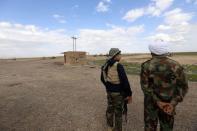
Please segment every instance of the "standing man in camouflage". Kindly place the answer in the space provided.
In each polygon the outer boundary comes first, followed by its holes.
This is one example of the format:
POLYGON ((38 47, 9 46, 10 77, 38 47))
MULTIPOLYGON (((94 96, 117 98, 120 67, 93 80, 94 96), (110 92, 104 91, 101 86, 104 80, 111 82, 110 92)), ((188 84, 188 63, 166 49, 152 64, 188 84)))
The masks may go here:
POLYGON ((168 48, 166 43, 162 41, 160 41, 149 45, 149 49, 152 55, 152 58, 141 65, 141 87, 143 91, 144 95, 144 113, 145 131, 156 131, 158 122, 159 120, 160 126, 160 130, 163 131, 172 131, 173 129, 175 110, 176 106, 179 102, 183 101, 183 99, 188 90, 188 84, 185 75, 183 67, 177 62, 167 57, 169 53, 168 52, 168 48))
POLYGON ((126 100, 129 104, 131 102, 132 98, 131 96, 132 94, 127 76, 123 67, 119 62, 121 58, 121 51, 117 48, 113 48, 109 51, 109 55, 110 57, 107 61, 102 67, 101 74, 101 80, 105 86, 106 87, 107 95, 107 100, 108 104, 106 114, 107 123, 108 127, 108 131, 122 131, 122 120, 123 108, 123 104, 126 100))

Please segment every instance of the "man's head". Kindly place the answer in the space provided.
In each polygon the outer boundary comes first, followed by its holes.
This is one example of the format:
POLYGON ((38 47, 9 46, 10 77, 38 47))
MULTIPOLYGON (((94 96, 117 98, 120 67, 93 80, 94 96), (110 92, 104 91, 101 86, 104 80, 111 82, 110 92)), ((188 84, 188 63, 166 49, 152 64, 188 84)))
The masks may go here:
POLYGON ((111 58, 118 61, 121 59, 121 51, 117 48, 111 48, 109 52, 109 54, 110 58, 111 58))
POLYGON ((165 55, 165 56, 169 55, 169 51, 168 44, 166 42, 162 41, 156 41, 150 44, 149 45, 149 49, 151 53, 151 54, 160 56, 163 55, 161 56, 165 55))

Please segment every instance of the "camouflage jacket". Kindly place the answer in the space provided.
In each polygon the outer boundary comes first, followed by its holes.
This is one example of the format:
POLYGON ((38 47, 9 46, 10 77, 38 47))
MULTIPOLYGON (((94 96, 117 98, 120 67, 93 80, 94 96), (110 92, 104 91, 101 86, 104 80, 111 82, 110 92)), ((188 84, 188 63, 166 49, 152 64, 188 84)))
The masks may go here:
POLYGON ((145 62, 141 65, 141 72, 140 77, 141 87, 143 91, 145 96, 151 96, 155 102, 158 101, 169 102, 175 106, 180 102, 182 101, 184 97, 188 90, 188 84, 185 76, 184 69, 179 63, 167 57, 163 56, 154 56, 149 60, 145 62))

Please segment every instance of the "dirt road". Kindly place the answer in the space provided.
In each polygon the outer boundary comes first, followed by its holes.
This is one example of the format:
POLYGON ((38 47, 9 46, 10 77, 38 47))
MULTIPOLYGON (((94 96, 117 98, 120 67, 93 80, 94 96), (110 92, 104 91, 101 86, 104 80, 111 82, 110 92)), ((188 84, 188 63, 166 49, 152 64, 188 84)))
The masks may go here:
MULTIPOLYGON (((105 90, 100 81, 100 74, 99 67, 91 68, 88 66, 63 66, 60 59, 48 59, 44 60, 38 59, 28 59, 26 60, 1 60, 0 63, 0 131, 105 131, 106 127, 105 120, 106 98, 105 90)), ((175 124, 175 131, 197 131, 197 93, 196 89, 197 83, 189 83, 189 92, 186 97, 185 101, 178 106, 175 124)), ((139 83, 139 76, 129 76, 129 80, 132 84, 133 96, 133 103, 129 105, 128 123, 127 126, 128 131, 143 131, 143 95, 139 83)))

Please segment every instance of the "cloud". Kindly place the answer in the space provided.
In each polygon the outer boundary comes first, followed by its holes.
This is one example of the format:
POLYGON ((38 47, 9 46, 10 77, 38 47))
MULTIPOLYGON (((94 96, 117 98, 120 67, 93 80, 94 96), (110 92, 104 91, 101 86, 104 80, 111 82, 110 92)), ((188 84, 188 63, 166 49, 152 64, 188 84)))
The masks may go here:
POLYGON ((197 32, 197 23, 195 24, 190 25, 191 28, 190 29, 186 35, 185 38, 187 39, 187 43, 190 43, 186 45, 189 47, 191 48, 189 49, 195 49, 193 50, 197 51, 197 46, 196 42, 197 40, 196 36, 197 32))
POLYGON ((160 16, 160 14, 170 7, 173 3, 174 0, 152 0, 153 3, 150 4, 147 9, 147 14, 149 14, 153 16, 160 16))
POLYGON ((113 25, 107 25, 112 27, 110 29, 102 30, 86 29, 82 29, 79 31, 80 37, 78 41, 79 41, 79 43, 83 43, 83 45, 81 45, 79 44, 79 48, 85 50, 87 50, 93 54, 97 54, 105 52, 107 52, 110 48, 115 47, 119 48, 125 52, 130 52, 132 51, 139 52, 141 44, 140 43, 141 38, 139 37, 142 32, 144 32, 144 27, 143 25, 137 26, 125 27, 121 27, 113 25))
MULTIPOLYGON (((162 38, 166 40, 174 43, 172 49, 176 51, 197 51, 196 38, 197 24, 189 24, 189 19, 176 25, 172 25, 166 21, 165 21, 169 15, 165 15, 164 23, 158 26, 158 28, 147 38, 144 37, 145 30, 143 25, 124 27, 111 24, 107 24, 107 29, 92 29, 88 28, 84 29, 78 29, 77 50, 89 52, 91 54, 104 54, 108 52, 110 48, 115 47, 119 48, 125 53, 148 52, 148 44, 155 38, 162 38)), ((33 25, 25 25, 16 23, 4 22, 0 22, 0 58, 27 57, 43 56, 47 56, 60 55, 59 53, 66 51, 72 50, 72 40, 67 32, 63 29, 53 30, 43 28, 33 25)), ((176 11, 176 15, 185 14, 191 14, 180 11, 178 14, 176 11)), ((165 14, 169 14, 170 11, 165 14)))
POLYGON ((159 25, 157 28, 158 31, 163 31, 171 29, 171 26, 165 25, 159 25))
POLYGON ((111 0, 103 0, 99 2, 96 8, 96 11, 99 12, 105 12, 109 11, 109 6, 111 2, 111 0))
POLYGON ((151 42, 158 39, 162 39, 170 43, 170 51, 175 52, 187 51, 191 51, 196 52, 197 50, 196 40, 197 40, 195 35, 197 32, 197 24, 191 24, 190 22, 194 16, 193 17, 193 13, 189 12, 185 12, 181 9, 180 8, 176 8, 174 9, 169 11, 163 14, 162 17, 164 17, 164 20, 162 24, 158 25, 158 26, 155 31, 153 31, 149 37, 145 38, 148 42, 151 42))
POLYGON ((128 11, 124 17, 123 18, 123 19, 128 21, 131 22, 135 21, 135 20, 144 15, 145 11, 143 8, 138 8, 140 9, 135 9, 128 11))
POLYGON ((185 13, 179 8, 177 8, 173 10, 165 13, 164 15, 165 17, 165 23, 170 25, 174 25, 181 24, 185 23, 191 20, 193 15, 190 13, 185 13))
POLYGON ((0 27, 8 28, 12 26, 10 23, 6 22, 1 22, 0 25, 0 27))
POLYGON ((152 42, 157 39, 162 39, 168 42, 169 42, 169 46, 170 52, 197 52, 197 46, 196 42, 197 38, 196 39, 197 29, 197 24, 190 24, 189 26, 189 30, 183 34, 182 34, 179 32, 173 31, 172 33, 168 33, 164 32, 165 33, 159 32, 155 32, 155 34, 147 38, 146 41, 151 42, 152 42))
MULTIPOLYGON (((44 56, 48 56, 57 55, 62 52, 72 50, 72 40, 66 31, 61 29, 57 30, 53 30, 45 29, 38 27, 34 25, 25 25, 7 22, 0 22, 0 58, 15 57, 25 57, 44 56)), ((125 27, 121 27, 113 25, 107 29, 103 29, 99 30, 93 29, 80 29, 78 35, 79 39, 77 39, 77 50, 87 51, 92 54, 107 53, 111 47, 117 47, 125 52, 129 52, 133 51, 135 52, 139 52, 143 50, 141 47, 143 42, 142 38, 140 36, 144 31, 144 25, 125 27)))
POLYGON ((108 5, 104 4, 104 2, 99 2, 98 6, 96 8, 97 12, 107 12, 108 10, 108 5))
POLYGON ((159 25, 156 30, 156 33, 152 36, 150 37, 153 39, 158 39, 158 38, 162 39, 166 41, 177 42, 186 41, 185 37, 184 36, 189 32, 191 28, 191 24, 189 23, 193 16, 193 14, 191 13, 187 13, 183 12, 180 8, 176 8, 176 9, 169 11, 164 14, 164 24, 159 25))
POLYGON ((197 32, 197 23, 193 24, 190 24, 190 28, 187 33, 186 33, 183 35, 184 39, 183 41, 178 41, 174 42, 171 44, 170 45, 171 51, 173 52, 182 51, 186 51, 197 52, 197 46, 196 42, 197 40, 196 36, 197 32))
POLYGON ((41 28, 34 25, 25 25, 7 22, 0 22, 0 57, 25 57, 38 56, 57 55, 61 52, 68 49, 73 47, 67 45, 72 45, 72 43, 67 35, 65 35, 65 30, 60 29, 58 30, 50 30, 41 28))
POLYGON ((142 8, 132 9, 127 12, 124 16, 123 19, 129 22, 133 22, 139 18, 145 15, 155 16, 159 16, 165 11, 172 5, 174 0, 151 0, 151 3, 147 6, 142 8))
POLYGON ((110 3, 112 1, 110 0, 103 0, 106 2, 110 3))
MULTIPOLYGON (((196 42, 197 40, 196 36, 197 32, 197 23, 195 24, 190 24, 190 28, 189 28, 188 32, 183 35, 179 35, 178 31, 176 36, 176 32, 172 33, 174 34, 166 33, 161 33, 157 32, 153 37, 152 35, 152 38, 157 39, 162 39, 168 42, 169 42, 169 46, 170 52, 197 52, 197 46, 196 42)), ((151 41, 150 42, 154 39, 150 40, 150 39, 149 37, 147 41, 151 41)))
POLYGON ((65 17, 61 15, 57 14, 54 14, 53 17, 54 18, 60 23, 62 24, 66 23, 65 17))
MULTIPOLYGON (((42 29, 33 25, 28 25, 16 24, 12 24, 8 22, 0 22, 0 29, 1 27, 0 33, 3 34, 5 39, 9 39, 19 41, 30 41, 34 42, 38 41, 43 42, 50 42, 61 43, 62 38, 66 37, 63 35, 62 35, 65 31, 61 29, 57 30, 48 30, 42 29), (3 23, 7 23, 7 25, 5 24, 1 24, 3 23), (9 25, 11 26, 6 26, 9 25)), ((2 38, 1 35, 0 38, 2 38)))

